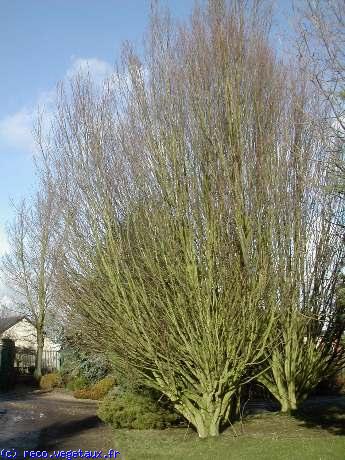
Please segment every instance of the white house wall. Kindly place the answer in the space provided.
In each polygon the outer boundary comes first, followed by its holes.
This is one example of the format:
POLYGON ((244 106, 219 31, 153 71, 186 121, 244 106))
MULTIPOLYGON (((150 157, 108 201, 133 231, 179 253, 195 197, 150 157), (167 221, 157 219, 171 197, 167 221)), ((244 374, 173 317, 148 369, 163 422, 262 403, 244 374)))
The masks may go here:
MULTIPOLYGON (((37 349, 37 336, 35 327, 28 321, 25 318, 20 321, 7 330, 2 334, 2 338, 9 338, 15 341, 15 346, 21 348, 27 348, 35 350, 37 349)), ((45 337, 44 346, 44 351, 59 351, 61 346, 51 341, 49 338, 45 337)))

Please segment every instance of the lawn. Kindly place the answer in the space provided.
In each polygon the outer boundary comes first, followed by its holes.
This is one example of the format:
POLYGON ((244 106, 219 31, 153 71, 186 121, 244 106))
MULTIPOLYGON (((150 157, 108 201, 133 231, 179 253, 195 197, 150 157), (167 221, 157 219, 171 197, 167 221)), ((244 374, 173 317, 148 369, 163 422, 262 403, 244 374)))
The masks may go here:
POLYGON ((248 417, 241 423, 236 423, 232 428, 228 428, 218 439, 200 440, 192 430, 184 428, 159 431, 138 431, 116 430, 115 435, 114 445, 121 453, 121 460, 148 460, 183 459, 198 460, 202 459, 217 460, 275 460, 345 460, 345 404, 338 404, 312 405, 308 406, 295 417, 291 417, 275 413, 267 413, 248 417))

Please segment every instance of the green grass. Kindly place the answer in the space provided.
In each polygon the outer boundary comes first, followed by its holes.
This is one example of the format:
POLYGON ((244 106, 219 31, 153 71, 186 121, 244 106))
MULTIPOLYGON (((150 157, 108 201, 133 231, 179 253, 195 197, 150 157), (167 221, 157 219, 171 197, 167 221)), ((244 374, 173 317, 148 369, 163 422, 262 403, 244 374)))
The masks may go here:
POLYGON ((191 429, 180 428, 157 431, 152 430, 140 431, 116 430, 115 435, 115 446, 121 453, 121 460, 163 460, 167 459, 244 460, 345 460, 345 439, 344 432, 345 412, 342 406, 324 408, 323 406, 315 408, 311 407, 306 411, 307 416, 303 413, 296 417, 290 417, 278 414, 264 414, 247 418, 243 424, 237 423, 232 428, 228 428, 219 438, 213 439, 200 440, 191 429))

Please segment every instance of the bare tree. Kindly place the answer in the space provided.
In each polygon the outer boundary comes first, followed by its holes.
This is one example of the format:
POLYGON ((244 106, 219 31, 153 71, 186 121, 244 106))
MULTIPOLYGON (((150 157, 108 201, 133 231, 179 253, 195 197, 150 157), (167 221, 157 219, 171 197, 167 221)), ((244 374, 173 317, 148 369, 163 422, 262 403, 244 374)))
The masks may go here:
MULTIPOLYGON (((236 392, 243 384, 261 373, 268 379, 270 370, 279 368, 272 361, 272 349, 278 344, 284 365, 293 361, 295 348, 311 336, 315 355, 321 336, 329 349, 335 335, 323 334, 324 326, 332 323, 334 280, 342 255, 341 237, 327 225, 331 203, 324 192, 328 177, 323 171, 325 150, 318 117, 313 117, 312 110, 316 101, 301 68, 293 71, 277 59, 269 43, 269 15, 260 2, 252 2, 247 10, 242 2, 209 1, 206 9, 196 8, 189 25, 175 27, 169 16, 153 16, 144 61, 128 46, 124 49, 122 69, 101 88, 94 86, 88 77, 78 76, 68 89, 61 87, 53 132, 53 144, 48 156, 49 172, 59 185, 60 204, 67 231, 63 261, 59 275, 59 299, 81 328, 88 347, 108 355, 119 371, 140 373, 143 382, 167 395, 178 409, 197 429, 200 437, 218 436, 220 427, 229 417, 236 392)), ((298 357, 298 366, 309 354, 307 345, 298 357)), ((316 361, 310 360, 315 373, 316 361)))
POLYGON ((14 220, 8 230, 9 250, 2 260, 2 268, 17 309, 28 317, 34 325, 37 333, 37 349, 34 375, 39 381, 42 371, 42 362, 47 314, 53 303, 54 276, 58 259, 58 211, 53 188, 46 188, 45 190, 37 193, 29 206, 24 200, 17 208, 14 220))
MULTIPOLYGON (((308 67, 312 80, 323 96, 329 127, 329 136, 332 141, 330 145, 334 155, 333 162, 334 188, 344 199, 345 187, 345 152, 344 148, 345 138, 345 13, 343 0, 319 0, 315 1, 305 0, 297 10, 299 14, 299 44, 301 55, 307 58, 308 67)), ((337 223, 344 225, 343 219, 337 223)))
POLYGON ((320 381, 345 365, 345 352, 340 344, 345 325, 344 319, 340 320, 341 308, 337 301, 337 285, 344 262, 343 230, 333 223, 333 219, 342 215, 344 211, 343 201, 329 192, 328 186, 330 182, 328 145, 321 142, 323 128, 318 124, 314 103, 309 110, 298 111, 296 125, 299 131, 293 141, 288 157, 283 158, 276 176, 279 186, 271 188, 271 196, 275 203, 271 215, 272 237, 270 241, 274 258, 271 268, 270 283, 273 295, 271 299, 276 305, 277 313, 274 329, 279 337, 268 348, 268 369, 259 376, 259 380, 267 387, 280 403, 283 412, 294 411, 320 381), (279 194, 274 198, 276 190, 279 194))
POLYGON ((7 318, 12 314, 10 313, 14 314, 13 313, 7 306, 1 305, 0 306, 0 320, 7 318))
POLYGON ((266 309, 264 303, 268 287, 269 255, 266 250, 269 228, 264 212, 266 197, 262 192, 267 173, 263 165, 270 161, 266 155, 276 148, 276 140, 257 132, 258 117, 268 131, 278 128, 279 107, 273 105, 284 76, 268 45, 267 36, 268 25, 259 11, 250 14, 237 3, 230 8, 223 2, 210 2, 206 12, 196 9, 190 27, 172 28, 169 17, 153 17, 146 62, 142 64, 129 46, 124 51, 124 73, 117 75, 99 92, 87 78, 77 77, 68 92, 61 89, 55 128, 55 147, 51 155, 53 175, 58 178, 68 236, 60 287, 60 294, 75 316, 79 316, 90 347, 108 354, 119 370, 140 373, 143 382, 167 395, 179 410, 197 429, 200 437, 218 436, 220 427, 229 417, 234 396, 239 386, 255 376, 262 361, 273 321, 274 309, 266 309))

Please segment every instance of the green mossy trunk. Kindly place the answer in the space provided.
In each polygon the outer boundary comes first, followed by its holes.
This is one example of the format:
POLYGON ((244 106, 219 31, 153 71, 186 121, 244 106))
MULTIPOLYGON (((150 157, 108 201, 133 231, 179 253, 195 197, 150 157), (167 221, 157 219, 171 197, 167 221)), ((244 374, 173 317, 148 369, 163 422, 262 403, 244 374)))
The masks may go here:
POLYGON ((296 393, 296 390, 294 382, 289 382, 288 384, 283 387, 279 393, 279 397, 277 398, 279 401, 281 405, 281 412, 286 413, 290 413, 296 410, 298 406, 298 401, 296 393))
POLYGON ((226 421, 229 416, 231 405, 231 399, 234 392, 229 392, 222 397, 224 398, 217 397, 213 394, 204 395, 201 399, 198 406, 193 403, 192 400, 187 400, 185 399, 180 403, 175 406, 196 429, 200 438, 214 437, 219 436, 222 423, 226 421))
POLYGON ((195 416, 195 427, 197 431, 200 438, 214 437, 219 435, 220 423, 221 422, 220 418, 214 417, 204 417, 200 414, 195 416))
POLYGON ((295 383, 292 381, 287 384, 286 382, 281 379, 279 374, 276 374, 276 378, 274 383, 270 382, 263 377, 259 378, 259 380, 270 392, 277 400, 281 406, 281 412, 287 414, 291 413, 297 409, 300 401, 297 396, 295 383))
POLYGON ((281 405, 281 412, 284 413, 289 414, 296 410, 298 406, 296 399, 296 397, 291 395, 290 397, 282 399, 279 401, 281 405))

